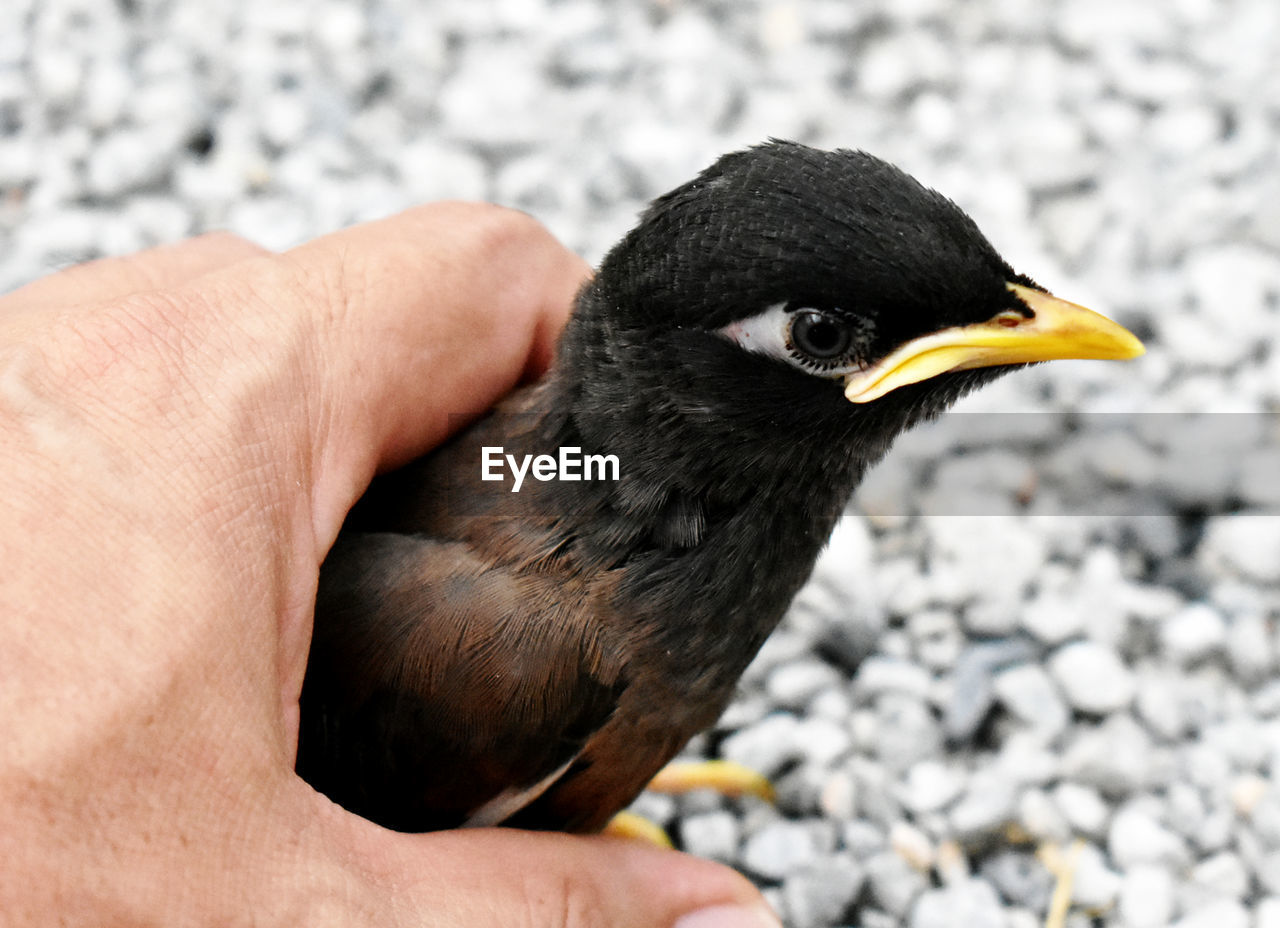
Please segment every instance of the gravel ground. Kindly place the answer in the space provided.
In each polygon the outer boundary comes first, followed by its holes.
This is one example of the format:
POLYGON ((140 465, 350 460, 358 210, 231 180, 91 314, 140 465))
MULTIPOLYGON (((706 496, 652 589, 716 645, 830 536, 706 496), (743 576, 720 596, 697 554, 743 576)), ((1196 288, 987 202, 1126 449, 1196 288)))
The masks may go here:
POLYGON ((869 2, 449 0, 282 1, 5 0, 0 11, 0 292, 71 262, 226 227, 274 248, 434 197, 478 197, 527 209, 594 261, 632 222, 643 202, 686 178, 720 152, 772 136, 867 149, 899 164, 965 206, 1011 262, 1060 293, 1119 317, 1146 338, 1151 352, 1134 364, 1059 363, 1009 377, 901 444, 871 478, 797 606, 748 672, 738 702, 690 750, 738 760, 777 778, 778 806, 704 794, 640 801, 689 851, 731 862, 758 881, 792 926, 1027 928, 1042 923, 1063 865, 1075 872, 1070 926, 1280 927, 1280 573, 1280 463, 1280 259, 1280 6, 1272 0, 869 2))

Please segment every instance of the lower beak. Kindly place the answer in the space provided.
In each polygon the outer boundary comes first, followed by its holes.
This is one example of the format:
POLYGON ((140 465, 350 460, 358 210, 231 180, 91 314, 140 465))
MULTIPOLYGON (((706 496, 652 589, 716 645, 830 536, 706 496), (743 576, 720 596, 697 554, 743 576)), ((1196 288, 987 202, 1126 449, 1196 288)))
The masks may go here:
POLYGON ((870 367, 845 377, 845 397, 855 403, 871 402, 898 388, 951 371, 1061 359, 1092 359, 1121 360, 1134 358, 1146 353, 1142 343, 1124 327, 1091 310, 1019 284, 1009 283, 1008 287, 1033 313, 1028 317, 1015 310, 1004 311, 986 322, 943 329, 907 342, 870 367))

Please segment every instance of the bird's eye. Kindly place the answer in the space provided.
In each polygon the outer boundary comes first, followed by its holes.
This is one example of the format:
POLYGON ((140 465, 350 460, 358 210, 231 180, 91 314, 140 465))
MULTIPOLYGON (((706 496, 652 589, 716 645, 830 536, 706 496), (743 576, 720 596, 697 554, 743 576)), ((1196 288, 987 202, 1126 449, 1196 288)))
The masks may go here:
POLYGON ((853 334, 848 325, 840 319, 814 309, 801 309, 792 315, 790 327, 790 346, 810 359, 821 362, 844 359, 852 344, 853 334))
POLYGON ((863 358, 874 332, 874 320, 857 315, 816 308, 811 303, 776 303, 766 309, 725 326, 718 333, 750 352, 765 355, 785 362, 809 374, 827 379, 838 379, 863 368, 863 358))

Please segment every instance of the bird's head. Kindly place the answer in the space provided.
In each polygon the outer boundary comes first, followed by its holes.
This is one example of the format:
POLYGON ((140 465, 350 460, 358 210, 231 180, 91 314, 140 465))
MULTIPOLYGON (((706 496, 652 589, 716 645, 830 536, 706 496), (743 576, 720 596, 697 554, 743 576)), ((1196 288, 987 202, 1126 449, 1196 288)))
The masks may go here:
POLYGON ((599 367, 596 383, 645 392, 644 403, 662 416, 716 420, 748 433, 757 428, 776 437, 779 428, 831 430, 831 423, 880 422, 891 433, 948 405, 967 390, 1021 364, 1060 358, 1131 358, 1143 353, 1142 345, 1125 329, 1096 313, 1056 298, 1011 268, 958 206, 891 165, 859 151, 823 151, 792 143, 775 141, 724 156, 695 179, 655 201, 632 231, 610 252, 581 302, 572 338, 599 367))

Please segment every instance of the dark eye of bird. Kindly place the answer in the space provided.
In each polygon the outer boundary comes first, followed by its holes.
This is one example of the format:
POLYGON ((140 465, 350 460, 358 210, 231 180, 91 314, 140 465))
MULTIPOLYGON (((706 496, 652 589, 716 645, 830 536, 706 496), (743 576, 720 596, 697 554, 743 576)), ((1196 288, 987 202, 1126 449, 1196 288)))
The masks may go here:
POLYGON ((850 328, 842 319, 820 311, 811 309, 801 309, 794 314, 790 327, 790 341, 793 349, 815 361, 828 361, 842 359, 848 353, 853 341, 853 333, 850 328))

